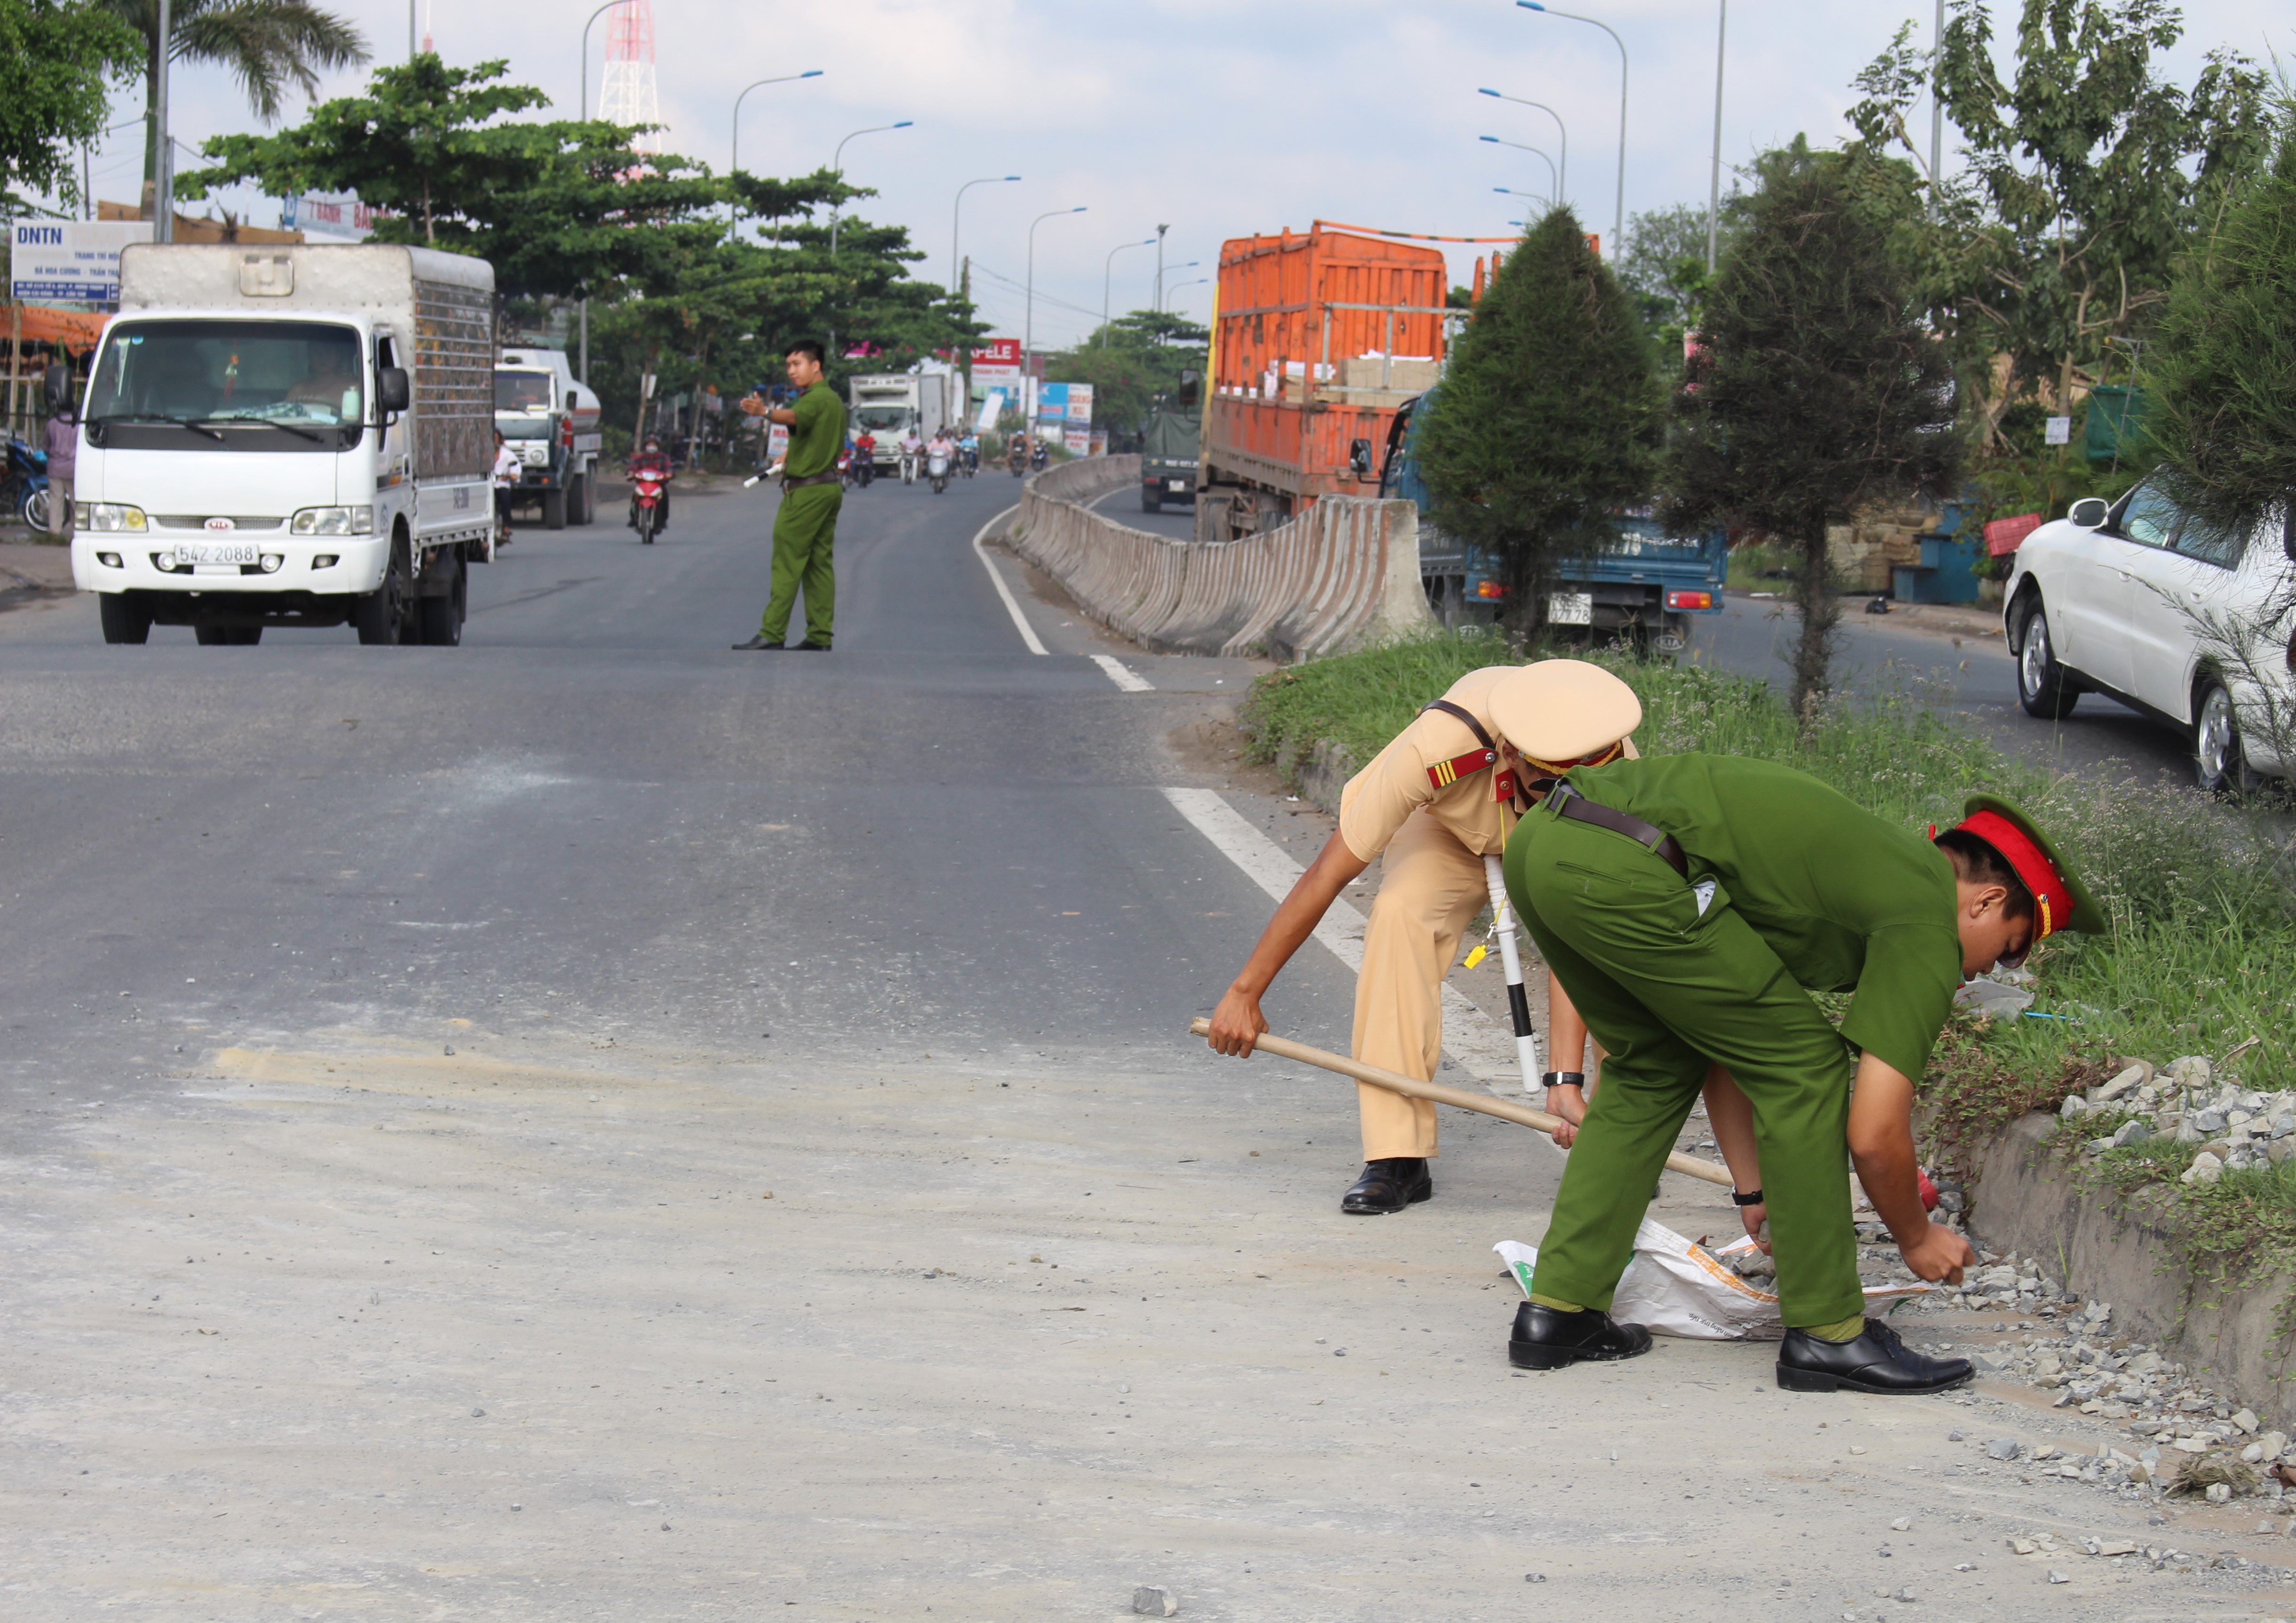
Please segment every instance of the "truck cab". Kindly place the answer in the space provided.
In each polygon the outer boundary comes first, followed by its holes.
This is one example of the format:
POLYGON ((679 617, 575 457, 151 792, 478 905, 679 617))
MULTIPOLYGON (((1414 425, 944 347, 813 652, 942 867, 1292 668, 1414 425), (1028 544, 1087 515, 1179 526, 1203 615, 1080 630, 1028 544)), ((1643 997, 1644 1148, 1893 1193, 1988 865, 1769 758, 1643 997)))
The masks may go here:
MULTIPOLYGON (((1692 615, 1721 612, 1728 563, 1726 534, 1718 530, 1692 537, 1669 537, 1648 507, 1613 514, 1620 537, 1599 553, 1562 561, 1549 597, 1546 624, 1567 636, 1578 632, 1630 638, 1661 652, 1675 652, 1685 644, 1692 615)), ((1503 572, 1474 548, 1429 521, 1431 500, 1420 473, 1416 456, 1419 430, 1439 390, 1431 389, 1399 406, 1389 430, 1381 472, 1381 496, 1412 502, 1420 509, 1420 558, 1423 584, 1437 617, 1447 625, 1496 622, 1505 611, 1508 592, 1503 572)))
POLYGON ((520 348, 506 349, 495 367, 495 425, 521 462, 521 476, 512 501, 538 503, 545 529, 593 523, 596 510, 601 413, 599 398, 574 378, 568 357, 559 350, 520 348))

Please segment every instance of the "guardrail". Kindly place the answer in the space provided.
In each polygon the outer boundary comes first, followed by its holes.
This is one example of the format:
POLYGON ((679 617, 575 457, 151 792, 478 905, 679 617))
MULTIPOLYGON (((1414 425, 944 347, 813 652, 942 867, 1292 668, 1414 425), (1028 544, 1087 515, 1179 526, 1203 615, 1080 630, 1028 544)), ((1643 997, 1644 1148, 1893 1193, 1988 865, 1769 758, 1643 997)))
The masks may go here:
POLYGON ((1236 656, 1257 653, 1288 661, 1320 657, 1437 626, 1418 578, 1417 509, 1408 502, 1327 496, 1278 529, 1231 543, 1185 542, 1131 528, 1090 509, 1089 503, 1139 480, 1138 456, 1081 458, 1029 479, 1009 541, 1017 552, 1059 580, 1086 615, 1156 652, 1236 656))

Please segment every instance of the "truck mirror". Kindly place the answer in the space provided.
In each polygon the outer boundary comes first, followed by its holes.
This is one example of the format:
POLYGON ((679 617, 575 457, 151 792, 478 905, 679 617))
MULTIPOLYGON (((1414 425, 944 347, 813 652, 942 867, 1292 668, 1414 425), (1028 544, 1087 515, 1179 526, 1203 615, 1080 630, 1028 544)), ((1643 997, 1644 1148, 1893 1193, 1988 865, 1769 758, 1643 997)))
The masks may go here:
POLYGON ((578 409, 578 396, 577 391, 569 390, 566 397, 566 410, 570 413, 574 412, 578 409))
POLYGON ((2068 521, 2080 529, 2094 530, 2101 528, 2106 523, 2110 506, 2103 498, 2087 497, 2074 501, 2068 512, 2068 521))
POLYGON ((407 372, 404 368, 385 367, 379 369, 377 376, 377 410, 382 413, 403 413, 409 409, 411 402, 411 387, 407 372))
POLYGON ((1368 439, 1358 438, 1351 440, 1349 447, 1349 461, 1352 472, 1359 479, 1370 477, 1373 470, 1373 445, 1368 439))
POLYGON ((71 390, 69 367, 62 363, 54 363, 46 367, 43 375, 42 387, 44 399, 50 414, 64 416, 69 419, 76 417, 71 390))
POLYGON ((1178 404, 1185 407, 1194 407, 1199 402, 1201 396, 1201 375, 1197 371, 1188 370, 1181 373, 1177 395, 1178 404))

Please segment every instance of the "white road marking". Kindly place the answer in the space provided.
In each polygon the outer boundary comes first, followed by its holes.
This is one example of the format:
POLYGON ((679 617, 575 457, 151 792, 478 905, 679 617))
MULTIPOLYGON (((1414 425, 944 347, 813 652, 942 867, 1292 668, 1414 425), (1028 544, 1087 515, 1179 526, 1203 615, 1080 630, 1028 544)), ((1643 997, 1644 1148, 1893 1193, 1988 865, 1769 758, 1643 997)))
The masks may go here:
MULTIPOLYGON (((1207 789, 1167 787, 1161 791, 1182 816, 1273 899, 1283 900, 1304 870, 1288 854, 1241 815, 1218 791, 1207 789)), ((1502 1029, 1456 988, 1446 983, 1442 990, 1445 1056, 1496 1092, 1510 1094, 1520 1092, 1521 1079, 1513 1031, 1502 1029)), ((1361 972, 1365 916, 1344 898, 1334 900, 1314 935, 1351 971, 1361 972)))
POLYGON ((1016 511, 1018 504, 998 513, 980 528, 972 539, 972 548, 976 552, 1029 652, 1034 655, 1046 656, 1048 652, 1024 616, 1019 602, 985 549, 983 543, 988 533, 1016 511))
POLYGON ((1112 656, 1096 653, 1089 656, 1121 691, 1134 693, 1154 691, 1153 685, 1112 656))

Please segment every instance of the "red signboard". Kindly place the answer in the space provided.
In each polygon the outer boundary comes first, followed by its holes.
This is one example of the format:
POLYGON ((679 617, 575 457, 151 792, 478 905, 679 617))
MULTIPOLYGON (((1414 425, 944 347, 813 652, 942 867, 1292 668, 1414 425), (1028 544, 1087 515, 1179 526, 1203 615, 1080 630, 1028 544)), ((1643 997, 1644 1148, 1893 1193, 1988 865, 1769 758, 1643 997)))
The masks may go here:
POLYGON ((1988 556, 1998 557, 2015 553, 2023 539, 2041 525, 2044 518, 2038 512, 1988 522, 1984 527, 1983 533, 1988 556))
POLYGON ((1021 342, 1018 338, 993 337, 977 340, 971 348, 975 366, 1019 368, 1021 362, 1021 342))

